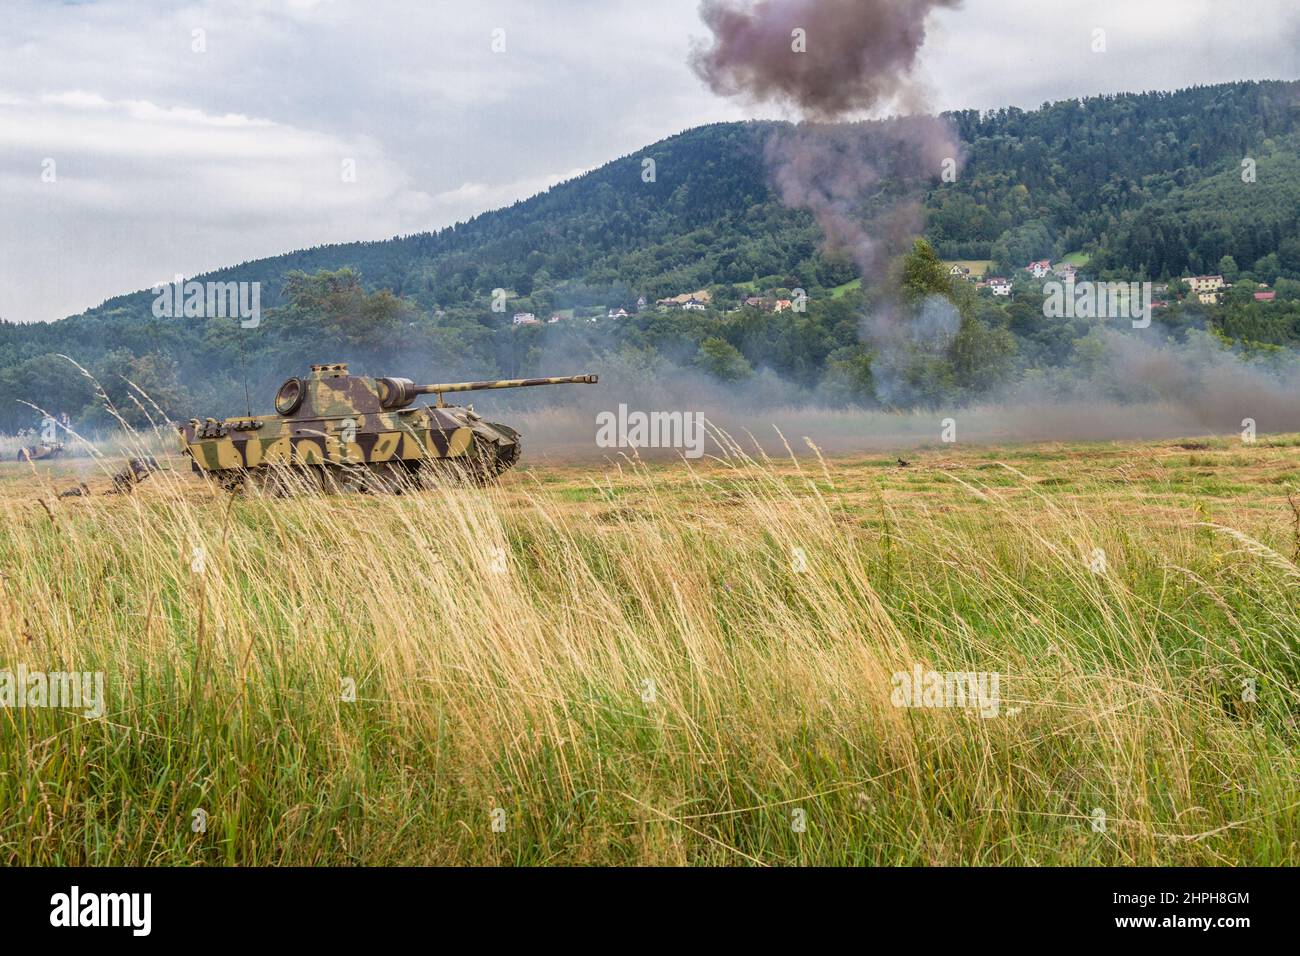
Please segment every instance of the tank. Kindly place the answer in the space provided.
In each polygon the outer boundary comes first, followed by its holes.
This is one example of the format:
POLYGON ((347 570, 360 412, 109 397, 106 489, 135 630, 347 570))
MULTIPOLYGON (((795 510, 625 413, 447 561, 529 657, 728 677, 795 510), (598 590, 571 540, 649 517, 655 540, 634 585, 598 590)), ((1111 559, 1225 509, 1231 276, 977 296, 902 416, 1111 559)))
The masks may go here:
POLYGON ((28 447, 20 447, 16 454, 16 461, 33 461, 61 457, 65 447, 62 442, 52 442, 42 441, 36 445, 28 447))
POLYGON ((179 426, 182 451, 190 457, 193 470, 232 491, 254 487, 276 496, 313 490, 398 492, 432 482, 448 480, 481 484, 494 480, 520 460, 522 449, 519 432, 504 424, 486 421, 471 407, 448 405, 443 397, 450 393, 546 385, 598 383, 596 375, 417 385, 408 379, 389 377, 374 378, 350 375, 346 363, 312 365, 309 376, 286 380, 275 395, 275 415, 193 419, 179 426), (417 403, 417 398, 434 395, 435 403, 417 403))

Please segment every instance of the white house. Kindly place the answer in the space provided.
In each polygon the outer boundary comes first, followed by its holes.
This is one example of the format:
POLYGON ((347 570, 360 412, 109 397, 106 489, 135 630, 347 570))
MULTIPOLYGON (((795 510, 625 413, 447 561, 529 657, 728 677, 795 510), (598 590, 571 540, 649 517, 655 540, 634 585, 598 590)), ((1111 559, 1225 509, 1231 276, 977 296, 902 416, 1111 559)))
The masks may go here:
POLYGON ((513 324, 517 326, 523 325, 540 324, 539 321, 533 313, 525 312, 514 313, 513 320, 513 324))
POLYGON ((1050 260, 1046 259, 1030 263, 1026 268, 1035 278, 1041 279, 1047 276, 1052 270, 1051 264, 1050 260))
POLYGON ((685 310, 696 311, 704 311, 706 307, 705 303, 693 298, 683 304, 682 308, 685 310))
POLYGON ((612 319, 620 319, 629 317, 629 313, 621 307, 617 309, 610 309, 607 314, 607 318, 612 319))
POLYGON ((996 277, 988 280, 988 285, 991 290, 993 295, 1000 296, 1010 296, 1012 287, 1011 282, 1004 278, 996 277))

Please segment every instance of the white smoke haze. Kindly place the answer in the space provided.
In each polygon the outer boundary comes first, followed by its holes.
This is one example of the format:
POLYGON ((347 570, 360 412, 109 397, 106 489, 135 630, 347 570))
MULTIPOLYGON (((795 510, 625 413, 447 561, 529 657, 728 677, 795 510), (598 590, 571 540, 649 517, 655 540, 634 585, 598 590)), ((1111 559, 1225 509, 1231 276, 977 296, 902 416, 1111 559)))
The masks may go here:
POLYGON ((943 296, 930 296, 924 300, 913 316, 899 320, 895 305, 886 303, 869 312, 863 320, 862 337, 873 346, 875 357, 872 364, 873 382, 878 402, 890 408, 915 406, 934 391, 928 387, 927 369, 940 361, 959 330, 961 318, 955 306, 943 296))
MULTIPOLYGON (((563 395, 521 396, 508 409, 494 398, 477 409, 490 420, 501 420, 523 430, 528 463, 617 460, 618 452, 595 446, 596 415, 625 403, 632 410, 702 412, 710 423, 746 445, 752 440, 768 454, 785 455, 787 446, 798 455, 812 454, 804 438, 829 455, 897 451, 924 446, 941 447, 942 420, 955 419, 959 444, 1149 440, 1241 435, 1243 419, 1253 419, 1260 435, 1300 431, 1300 355, 1284 352, 1266 360, 1248 360, 1223 349, 1209 333, 1191 332, 1186 341, 1099 329, 1096 335, 1105 348, 1095 371, 1072 366, 1042 371, 1007 386, 1001 393, 978 401, 895 410, 827 407, 818 403, 816 394, 764 368, 741 382, 723 383, 697 370, 668 361, 647 367, 636 357, 599 360, 601 384, 564 390, 563 395)), ((958 315, 947 300, 935 296, 922 304, 916 325, 890 326, 898 355, 933 354, 955 331, 958 315)), ((897 395, 900 404, 916 395, 903 370, 883 387, 897 395)), ((662 460, 679 457, 672 449, 641 449, 641 458, 662 460)), ((709 441, 708 454, 722 450, 709 441)))

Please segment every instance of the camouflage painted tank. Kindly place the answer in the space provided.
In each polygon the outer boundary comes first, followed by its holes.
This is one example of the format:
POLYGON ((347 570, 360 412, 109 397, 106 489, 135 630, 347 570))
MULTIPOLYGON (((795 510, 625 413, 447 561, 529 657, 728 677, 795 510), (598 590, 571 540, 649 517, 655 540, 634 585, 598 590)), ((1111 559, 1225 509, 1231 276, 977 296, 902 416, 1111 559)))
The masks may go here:
POLYGON ((16 461, 33 461, 61 457, 65 447, 62 442, 54 442, 42 441, 36 445, 28 447, 20 447, 16 454, 16 461))
POLYGON ((520 434, 505 424, 487 422, 470 407, 446 405, 444 393, 555 384, 596 384, 596 375, 421 385, 404 378, 351 376, 345 364, 314 365, 306 378, 290 378, 280 388, 275 399, 276 415, 194 420, 180 426, 182 449, 191 459, 194 470, 233 491, 251 484, 276 495, 302 490, 360 490, 397 491, 424 483, 425 478, 488 482, 516 464, 521 454, 520 434), (436 404, 414 404, 421 395, 436 395, 436 404))

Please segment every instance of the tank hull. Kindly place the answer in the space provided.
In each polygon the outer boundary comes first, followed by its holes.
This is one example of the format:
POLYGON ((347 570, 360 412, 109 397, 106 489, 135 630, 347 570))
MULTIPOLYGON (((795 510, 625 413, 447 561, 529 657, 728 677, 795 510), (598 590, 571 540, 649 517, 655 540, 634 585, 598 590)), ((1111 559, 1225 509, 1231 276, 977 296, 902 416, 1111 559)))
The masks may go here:
POLYGON ((193 471, 231 487, 252 485, 276 491, 290 491, 295 484, 329 490, 393 490, 412 481, 439 479, 482 483, 497 478, 520 460, 521 444, 517 431, 503 424, 487 422, 465 408, 423 406, 395 411, 320 418, 288 419, 274 416, 230 419, 217 423, 191 423, 181 428, 182 449, 191 459, 193 471))

